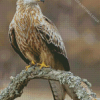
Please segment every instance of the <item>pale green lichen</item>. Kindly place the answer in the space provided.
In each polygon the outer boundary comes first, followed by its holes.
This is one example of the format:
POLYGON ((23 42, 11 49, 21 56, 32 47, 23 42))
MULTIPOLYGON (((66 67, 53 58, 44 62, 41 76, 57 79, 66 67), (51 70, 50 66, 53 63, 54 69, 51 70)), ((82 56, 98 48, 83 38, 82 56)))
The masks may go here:
POLYGON ((19 74, 15 77, 13 77, 11 78, 11 82, 8 87, 1 91, 0 98, 0 100, 12 100, 17 97, 21 96, 23 88, 27 85, 28 81, 29 81, 34 78, 43 78, 55 80, 60 80, 58 81, 62 84, 66 84, 67 82, 68 87, 74 91, 79 99, 82 100, 91 100, 91 99, 90 95, 95 98, 96 96, 96 94, 91 91, 90 94, 87 93, 85 89, 86 88, 83 88, 80 84, 82 81, 87 84, 88 87, 90 87, 90 83, 85 79, 83 80, 79 77, 78 76, 74 76, 71 72, 59 71, 61 70, 56 71, 49 68, 44 68, 40 70, 40 68, 38 67, 33 67, 35 66, 31 67, 27 70, 28 71, 24 70, 19 74))

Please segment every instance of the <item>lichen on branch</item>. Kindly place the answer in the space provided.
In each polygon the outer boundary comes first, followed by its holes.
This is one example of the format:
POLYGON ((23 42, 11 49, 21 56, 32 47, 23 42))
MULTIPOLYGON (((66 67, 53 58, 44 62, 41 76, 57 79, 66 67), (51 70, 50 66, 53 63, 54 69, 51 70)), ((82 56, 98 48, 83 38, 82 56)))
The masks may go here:
POLYGON ((39 66, 36 65, 31 67, 26 71, 27 70, 22 70, 22 72, 15 77, 12 76, 10 77, 11 81, 7 88, 5 88, 5 89, 1 91, 0 98, 0 100, 13 100, 18 97, 20 97, 23 92, 24 87, 27 85, 30 80, 38 78, 53 80, 59 81, 64 86, 66 90, 66 91, 73 100, 96 100, 95 97, 96 99, 96 94, 92 92, 92 90, 90 88, 91 85, 90 84, 86 79, 81 79, 80 77, 76 76, 73 75, 73 73, 64 71, 57 70, 57 71, 51 68, 44 68, 40 69, 39 66))

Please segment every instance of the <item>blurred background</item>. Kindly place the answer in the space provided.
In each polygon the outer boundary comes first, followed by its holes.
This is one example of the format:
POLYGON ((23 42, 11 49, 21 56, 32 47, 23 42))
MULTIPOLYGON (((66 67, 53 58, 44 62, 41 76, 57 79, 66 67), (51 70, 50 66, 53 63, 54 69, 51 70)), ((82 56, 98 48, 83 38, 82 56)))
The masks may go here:
MULTIPOLYGON (((44 5, 43 3, 40 4, 43 14, 53 21, 57 27, 64 41, 68 56, 71 69, 71 72, 76 76, 81 76, 79 77, 84 78, 88 79, 88 81, 92 83, 92 88, 94 93, 95 91, 100 99, 100 0, 49 0, 45 0, 45 1, 44 5)), ((20 73, 23 68, 24 70, 26 65, 25 63, 15 52, 11 46, 9 40, 8 33, 9 25, 13 17, 16 10, 16 0, 0 0, 0 90, 4 89, 9 83, 10 81, 9 77, 11 76, 15 76, 19 73, 20 73)), ((22 96, 16 100, 44 100, 53 100, 52 94, 49 86, 48 81, 40 79, 36 79, 29 82, 29 83, 27 87, 25 87, 24 92, 22 96)))

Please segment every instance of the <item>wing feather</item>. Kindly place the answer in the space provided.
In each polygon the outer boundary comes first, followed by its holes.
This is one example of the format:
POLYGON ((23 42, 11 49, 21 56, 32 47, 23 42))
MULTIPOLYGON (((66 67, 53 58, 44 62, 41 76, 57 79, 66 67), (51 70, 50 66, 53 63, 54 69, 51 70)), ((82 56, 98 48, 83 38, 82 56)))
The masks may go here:
POLYGON ((53 50, 51 51, 59 53, 65 56, 66 57, 67 57, 66 52, 66 50, 62 39, 56 27, 52 22, 52 21, 48 19, 48 18, 44 16, 44 22, 39 24, 40 25, 36 26, 37 31, 38 31, 43 39, 43 41, 44 39, 46 43, 50 45, 48 46, 53 50))
POLYGON ((19 55, 28 65, 30 62, 30 61, 24 57, 24 56, 21 52, 17 44, 15 36, 15 32, 12 22, 9 27, 9 31, 8 31, 10 42, 13 48, 19 55))
POLYGON ((69 71, 70 69, 70 68, 67 56, 65 47, 62 39, 56 27, 52 22, 52 21, 47 18, 44 16, 43 19, 44 17, 44 21, 39 23, 40 24, 36 26, 37 31, 38 31, 42 38, 45 42, 50 50, 55 54, 55 59, 59 59, 60 62, 62 62, 63 66, 66 71, 69 71))

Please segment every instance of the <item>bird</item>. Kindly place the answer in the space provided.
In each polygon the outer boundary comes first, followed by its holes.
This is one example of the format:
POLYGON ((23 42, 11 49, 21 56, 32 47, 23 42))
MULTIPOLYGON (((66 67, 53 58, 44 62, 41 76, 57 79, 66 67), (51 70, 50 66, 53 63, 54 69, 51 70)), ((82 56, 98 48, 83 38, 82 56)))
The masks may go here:
MULTIPOLYGON (((9 26, 9 31, 8 31, 10 42, 13 48, 19 55, 28 65, 26 68, 27 70, 30 66, 30 63, 34 65, 34 64, 38 63, 40 66, 40 68, 47 67, 51 67, 56 70, 62 70, 69 71, 70 69, 70 68, 66 51, 64 43, 58 30, 54 23, 49 19, 45 16, 43 14, 39 5, 39 3, 43 3, 45 1, 43 0, 17 0, 16 6, 17 5, 15 14, 9 26)), ((61 95, 61 97, 54 96, 55 100, 64 100, 64 96, 63 96, 60 94, 64 91, 63 87, 60 83, 53 81, 49 81, 52 91, 52 93, 53 91, 55 96, 57 91, 58 91, 58 96, 60 96, 61 95), (58 86, 61 87, 57 90, 58 86), (55 87, 57 88, 53 89, 53 87, 55 87), (54 86, 54 82, 56 85, 54 86)))

